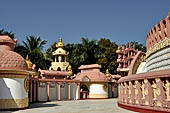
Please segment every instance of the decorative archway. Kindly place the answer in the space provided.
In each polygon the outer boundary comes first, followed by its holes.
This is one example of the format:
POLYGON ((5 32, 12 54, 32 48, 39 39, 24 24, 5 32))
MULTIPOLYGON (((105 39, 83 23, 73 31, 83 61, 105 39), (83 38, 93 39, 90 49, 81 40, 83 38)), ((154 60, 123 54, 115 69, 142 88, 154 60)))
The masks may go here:
POLYGON ((80 88, 80 99, 87 99, 89 94, 89 89, 87 85, 86 84, 82 84, 80 88))
POLYGON ((57 71, 61 71, 61 68, 59 67, 58 66, 57 71))

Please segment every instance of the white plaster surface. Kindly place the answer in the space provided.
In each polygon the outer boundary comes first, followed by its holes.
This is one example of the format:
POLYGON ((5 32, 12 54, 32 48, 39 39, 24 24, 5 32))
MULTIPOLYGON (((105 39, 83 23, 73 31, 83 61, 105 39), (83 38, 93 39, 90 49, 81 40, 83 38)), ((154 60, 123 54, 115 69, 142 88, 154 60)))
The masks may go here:
POLYGON ((76 100, 76 96, 77 88, 77 84, 76 83, 72 83, 71 86, 71 100, 76 100))
POLYGON ((106 90, 103 89, 103 87, 105 85, 102 84, 91 84, 90 87, 90 92, 88 93, 93 94, 108 94, 108 85, 106 90))
MULTIPOLYGON (((44 87, 39 87, 39 101, 47 101, 48 97, 47 91, 48 93, 47 89, 47 85, 44 87)), ((58 84, 56 84, 56 86, 52 88, 50 86, 50 100, 57 100, 58 98, 58 84)), ((76 95, 79 95, 75 92, 77 92, 77 84, 73 83, 71 85, 71 100, 75 100, 79 97, 76 95)), ((61 100, 68 100, 68 84, 66 83, 64 88, 61 88, 61 100)))
POLYGON ((137 70, 136 74, 143 73, 147 71, 146 66, 146 62, 142 62, 139 66, 137 70))
POLYGON ((170 69, 170 47, 167 48, 157 52, 149 57, 150 58, 146 59, 146 67, 148 72, 153 71, 162 70, 166 69, 170 69))
POLYGON ((47 101, 48 100, 47 91, 47 85, 44 87, 39 87, 39 101, 47 101))
POLYGON ((57 88, 55 86, 54 88, 50 88, 50 100, 56 100, 57 98, 57 88))
POLYGON ((67 100, 68 98, 68 85, 69 84, 65 83, 65 87, 63 88, 61 88, 61 100, 67 100))
POLYGON ((20 78, 0 78, 0 85, 1 83, 0 87, 0 91, 1 89, 0 94, 0 99, 19 99, 28 98, 28 94, 25 90, 24 85, 24 79, 20 78))

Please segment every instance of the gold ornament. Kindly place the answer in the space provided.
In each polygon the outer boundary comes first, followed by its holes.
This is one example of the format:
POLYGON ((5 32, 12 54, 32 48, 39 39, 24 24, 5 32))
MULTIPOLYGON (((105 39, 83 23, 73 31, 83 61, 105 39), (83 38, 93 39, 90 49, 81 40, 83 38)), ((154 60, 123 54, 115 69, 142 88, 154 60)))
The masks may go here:
POLYGON ((29 76, 27 76, 24 81, 24 87, 26 92, 30 91, 29 90, 29 76))

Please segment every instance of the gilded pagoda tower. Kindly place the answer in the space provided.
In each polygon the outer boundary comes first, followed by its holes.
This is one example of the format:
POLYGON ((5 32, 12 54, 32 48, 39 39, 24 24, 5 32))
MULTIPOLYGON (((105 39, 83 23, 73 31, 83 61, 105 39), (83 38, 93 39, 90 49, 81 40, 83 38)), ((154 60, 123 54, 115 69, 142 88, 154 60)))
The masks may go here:
POLYGON ((49 70, 63 71, 67 71, 66 70, 69 65, 69 62, 66 61, 66 58, 68 54, 68 52, 67 52, 63 49, 64 45, 63 41, 62 43, 62 38, 60 38, 58 43, 56 44, 57 50, 56 50, 52 53, 55 57, 55 61, 51 63, 51 66, 49 70))

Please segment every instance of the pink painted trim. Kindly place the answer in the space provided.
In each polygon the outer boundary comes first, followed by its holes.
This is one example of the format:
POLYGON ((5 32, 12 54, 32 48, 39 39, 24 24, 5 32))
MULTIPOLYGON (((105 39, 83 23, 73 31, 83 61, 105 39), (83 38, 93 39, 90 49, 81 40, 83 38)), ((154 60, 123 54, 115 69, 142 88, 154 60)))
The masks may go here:
POLYGON ((140 51, 138 51, 131 63, 129 67, 129 71, 128 75, 131 75, 133 72, 134 67, 135 69, 134 65, 135 67, 135 63, 138 58, 141 54, 146 54, 140 51))
POLYGON ((138 80, 142 80, 146 78, 149 79, 154 78, 169 77, 170 77, 170 69, 165 69, 167 70, 163 70, 148 72, 142 73, 130 75, 123 77, 120 78, 118 82, 121 83, 119 82, 129 81, 138 80))
POLYGON ((165 110, 153 109, 149 109, 149 108, 145 106, 137 107, 132 105, 130 106, 131 105, 122 104, 118 102, 118 106, 125 109, 137 112, 144 113, 170 113, 170 112, 169 112, 165 110))

